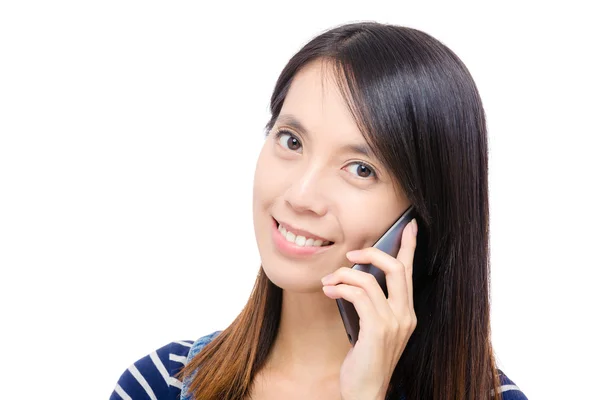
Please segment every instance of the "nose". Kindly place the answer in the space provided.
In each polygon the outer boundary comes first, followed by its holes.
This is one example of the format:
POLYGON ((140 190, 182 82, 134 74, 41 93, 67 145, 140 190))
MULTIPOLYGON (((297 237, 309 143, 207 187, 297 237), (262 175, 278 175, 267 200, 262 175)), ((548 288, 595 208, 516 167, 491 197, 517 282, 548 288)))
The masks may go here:
POLYGON ((288 176, 291 181, 289 186, 284 195, 284 199, 290 206, 294 210, 299 213, 311 212, 319 216, 325 215, 327 211, 327 202, 323 190, 322 190, 325 178, 323 171, 318 165, 314 164, 300 169, 297 174, 292 173, 288 176))

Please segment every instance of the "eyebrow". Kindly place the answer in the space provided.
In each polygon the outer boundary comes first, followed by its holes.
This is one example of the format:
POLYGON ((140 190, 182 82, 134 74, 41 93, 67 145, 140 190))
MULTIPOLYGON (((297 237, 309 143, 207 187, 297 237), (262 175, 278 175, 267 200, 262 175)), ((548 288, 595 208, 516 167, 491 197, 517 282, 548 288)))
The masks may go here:
MULTIPOLYGON (((276 123, 288 125, 302 134, 310 138, 310 133, 299 120, 294 116, 290 114, 282 114, 277 118, 276 123)), ((347 144, 342 147, 342 152, 348 152, 357 153, 370 158, 375 159, 376 158, 370 148, 365 144, 347 144)))

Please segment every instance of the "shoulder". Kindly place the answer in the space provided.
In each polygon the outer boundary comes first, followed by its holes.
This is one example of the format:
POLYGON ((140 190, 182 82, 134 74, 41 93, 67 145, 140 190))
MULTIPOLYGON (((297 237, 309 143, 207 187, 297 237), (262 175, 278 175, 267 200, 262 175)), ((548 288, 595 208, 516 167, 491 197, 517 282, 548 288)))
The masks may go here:
POLYGON ((223 331, 216 331, 212 333, 201 337, 194 341, 189 352, 188 359, 189 360, 190 360, 194 357, 210 342, 220 333, 223 331))
POLYGON ((159 348, 136 361, 125 370, 120 377, 111 395, 109 400, 140 400, 144 399, 175 400, 179 398, 185 385, 179 380, 175 376, 202 348, 218 335, 222 331, 215 331, 196 340, 183 340, 171 342, 159 348))
MULTIPOLYGON (((500 379, 500 390, 502 400, 529 400, 516 384, 505 375, 503 371, 498 368, 497 369, 500 379)), ((404 392, 399 396, 399 400, 406 400, 406 396, 404 392)), ((490 391, 490 396, 493 396, 493 390, 490 391)))
POLYGON ((194 343, 192 340, 181 340, 168 343, 136 361, 125 370, 120 377, 109 400, 126 400, 153 399, 166 400, 175 399, 179 396, 183 383, 174 377, 187 362, 187 358, 194 343))
POLYGON ((517 385, 511 379, 510 380, 502 370, 498 369, 500 380, 500 389, 501 395, 503 400, 527 400, 527 398, 517 385))
MULTIPOLYGON (((192 345, 187 358, 187 362, 191 361, 201 350, 217 336, 223 331, 216 331, 212 333, 201 337, 195 341, 192 345)), ((192 381, 193 377, 197 372, 198 368, 193 371, 192 376, 188 376, 184 378, 182 385, 181 393, 181 400, 191 400, 191 396, 188 390, 192 381)))

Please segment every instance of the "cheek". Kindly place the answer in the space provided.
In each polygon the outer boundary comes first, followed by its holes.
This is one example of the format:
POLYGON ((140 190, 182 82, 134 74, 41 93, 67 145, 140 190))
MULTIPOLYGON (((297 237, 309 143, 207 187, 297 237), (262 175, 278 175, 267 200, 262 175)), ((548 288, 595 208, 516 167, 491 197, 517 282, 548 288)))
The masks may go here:
POLYGON ((402 208, 394 204, 391 204, 388 198, 384 196, 375 196, 365 192, 363 196, 346 196, 344 210, 340 212, 340 223, 343 228, 345 246, 348 250, 361 249, 367 247, 371 247, 396 220, 400 216, 402 208), (349 199, 356 199, 350 203, 349 199))
POLYGON ((258 158, 255 168, 253 187, 253 195, 256 201, 264 192, 264 189, 266 189, 266 182, 268 178, 267 174, 269 161, 266 152, 266 144, 265 144, 258 158))
POLYGON ((348 250, 362 249, 363 248, 372 246, 378 238, 378 232, 376 231, 376 227, 372 222, 366 221, 362 221, 360 222, 353 222, 352 228, 346 229, 345 233, 347 240, 347 244, 348 250))
POLYGON ((361 221, 354 219, 354 220, 345 224, 346 228, 344 231, 344 242, 340 249, 340 257, 342 260, 341 266, 350 268, 354 263, 346 258, 345 253, 352 250, 359 250, 373 245, 378 239, 377 233, 373 229, 373 225, 366 221, 361 221), (361 227, 367 227, 366 229, 362 229, 361 227))
POLYGON ((277 165, 277 161, 269 152, 270 150, 266 148, 269 144, 266 144, 261 153, 257 161, 254 177, 253 188, 253 194, 254 208, 260 208, 270 204, 276 197, 280 195, 282 191, 281 172, 281 168, 277 165))
POLYGON ((357 204, 352 203, 348 205, 348 197, 345 205, 350 207, 344 207, 343 217, 340 213, 340 223, 343 228, 344 238, 344 245, 346 251, 364 248, 369 246, 377 240, 377 231, 381 223, 378 219, 377 213, 365 203, 357 204))

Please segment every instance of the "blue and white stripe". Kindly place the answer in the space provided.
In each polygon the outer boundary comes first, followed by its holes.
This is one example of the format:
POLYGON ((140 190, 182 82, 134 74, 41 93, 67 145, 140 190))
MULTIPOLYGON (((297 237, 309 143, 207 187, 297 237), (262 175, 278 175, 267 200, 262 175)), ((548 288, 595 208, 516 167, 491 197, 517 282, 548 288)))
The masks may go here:
POLYGON ((190 340, 183 340, 170 343, 134 362, 120 377, 109 400, 158 400, 177 399, 181 391, 182 382, 174 377, 187 362, 187 356, 194 341, 190 340))

